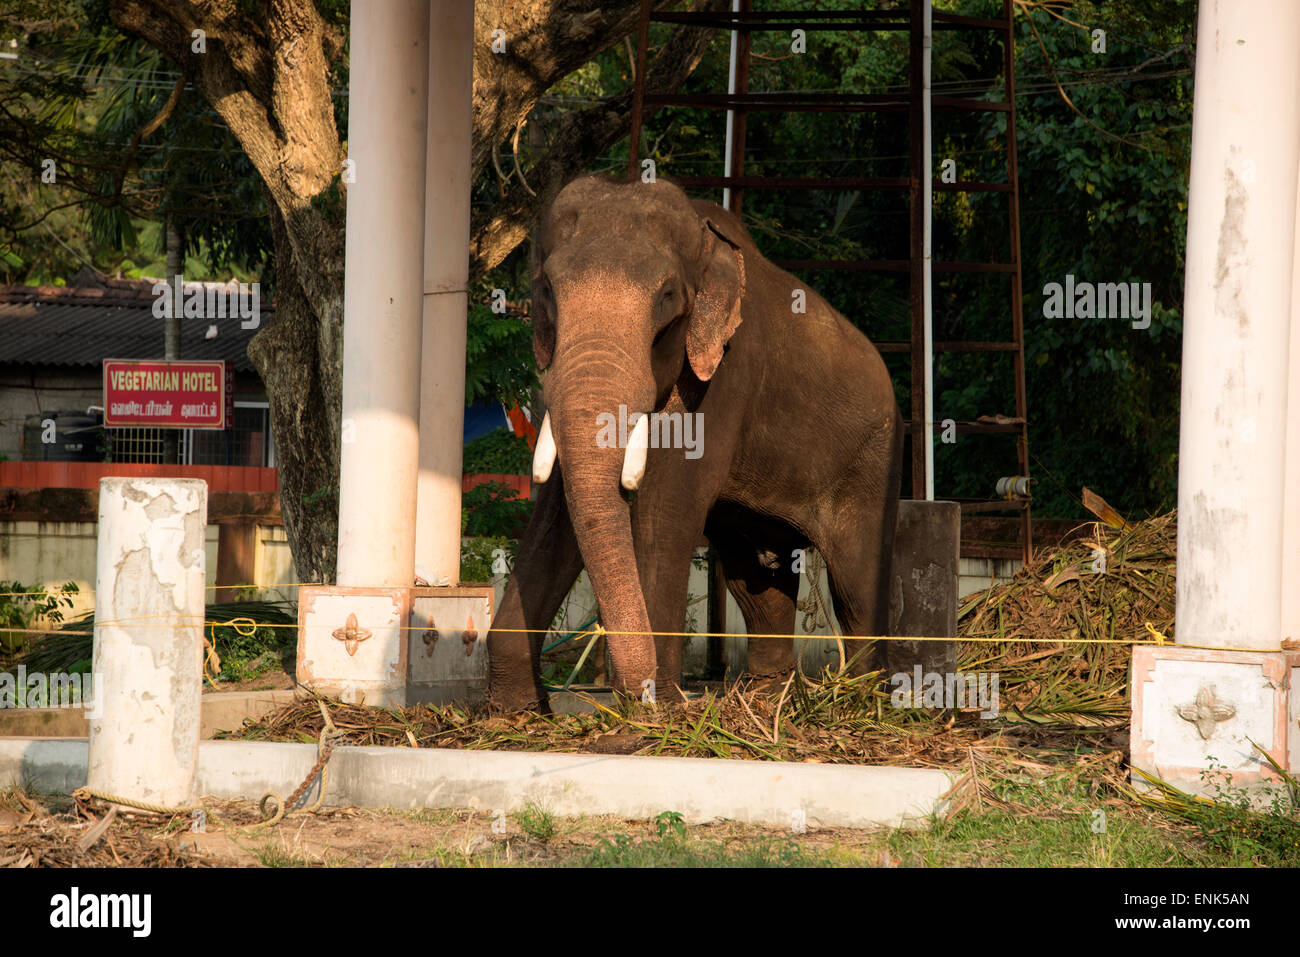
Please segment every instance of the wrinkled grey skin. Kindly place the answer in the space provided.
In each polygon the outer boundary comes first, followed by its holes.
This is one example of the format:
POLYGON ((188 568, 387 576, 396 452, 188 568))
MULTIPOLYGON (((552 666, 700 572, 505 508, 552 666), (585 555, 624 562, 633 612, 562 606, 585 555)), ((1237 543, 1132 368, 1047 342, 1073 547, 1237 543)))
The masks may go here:
MULTIPOLYGON (((882 634, 887 626, 887 581, 899 486, 901 423, 890 378, 876 347, 815 292, 762 257, 738 220, 717 204, 691 199, 669 182, 623 184, 586 176, 567 185, 543 217, 539 271, 533 287, 534 345, 559 459, 541 490, 489 639, 489 701, 497 710, 546 709, 538 662, 543 634, 585 564, 609 639, 613 687, 638 696, 646 679, 654 679, 658 701, 679 700, 682 638, 649 635, 684 630, 691 551, 705 535, 718 553, 749 633, 794 634, 798 580, 791 552, 813 543, 826 557, 836 615, 848 634, 882 634), (703 418, 703 455, 689 459, 682 448, 650 448, 644 478, 634 495, 619 488, 625 449, 599 447, 597 415, 630 411, 699 413, 703 418), (792 311, 795 289, 806 289, 806 314, 792 311)), ((780 674, 794 667, 790 638, 749 640, 749 668, 758 674, 780 674)))

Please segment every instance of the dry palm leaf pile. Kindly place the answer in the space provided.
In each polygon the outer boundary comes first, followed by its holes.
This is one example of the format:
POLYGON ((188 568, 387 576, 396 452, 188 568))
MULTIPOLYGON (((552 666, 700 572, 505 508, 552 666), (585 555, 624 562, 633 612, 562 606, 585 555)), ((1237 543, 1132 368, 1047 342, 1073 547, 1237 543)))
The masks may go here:
MULTIPOLYGON (((943 712, 894 709, 889 688, 879 673, 860 676, 830 669, 817 676, 796 674, 782 685, 746 680, 701 693, 680 706, 598 705, 594 714, 488 716, 484 711, 455 705, 378 708, 327 702, 342 744, 634 754, 969 768, 998 754, 1008 758, 1027 749, 1075 754, 1079 747, 1115 747, 1112 731, 1127 722, 1128 646, 1117 642, 1148 636, 1146 621, 1167 634, 1173 619, 1174 518, 1168 514, 1120 531, 1099 526, 1092 540, 1073 542, 1017 574, 1014 580, 969 597, 960 611, 960 636, 996 640, 964 643, 961 670, 1000 673, 1001 719, 980 720, 977 708, 943 712), (1107 556, 1104 572, 1093 571, 1094 546, 1107 556), (1080 637, 1106 639, 1107 644, 1070 643, 1080 637)), ((308 698, 250 722, 229 737, 314 743, 319 739, 323 719, 316 700, 308 698)))
POLYGON ((1097 522, 1091 537, 1072 541, 1054 552, 1040 555, 1010 581, 969 596, 959 610, 959 635, 970 640, 961 651, 960 670, 999 672, 1002 718, 1040 724, 1109 727, 1127 724, 1130 642, 1154 640, 1149 626, 1172 640, 1175 604, 1176 520, 1172 512, 1118 529, 1097 522))

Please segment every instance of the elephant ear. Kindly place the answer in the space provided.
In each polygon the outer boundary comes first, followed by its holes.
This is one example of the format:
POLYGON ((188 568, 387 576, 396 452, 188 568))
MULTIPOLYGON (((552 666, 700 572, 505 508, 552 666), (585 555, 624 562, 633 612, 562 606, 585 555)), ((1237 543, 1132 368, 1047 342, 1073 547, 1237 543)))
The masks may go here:
POLYGON ((532 285, 530 315, 533 328, 533 351, 539 370, 545 370, 552 361, 556 340, 556 330, 555 319, 541 274, 534 277, 532 285))
POLYGON ((704 221, 700 279, 687 332, 687 356, 693 372, 701 381, 709 381, 721 361, 727 343, 741 322, 741 302, 745 289, 744 261, 740 247, 711 220, 704 221))

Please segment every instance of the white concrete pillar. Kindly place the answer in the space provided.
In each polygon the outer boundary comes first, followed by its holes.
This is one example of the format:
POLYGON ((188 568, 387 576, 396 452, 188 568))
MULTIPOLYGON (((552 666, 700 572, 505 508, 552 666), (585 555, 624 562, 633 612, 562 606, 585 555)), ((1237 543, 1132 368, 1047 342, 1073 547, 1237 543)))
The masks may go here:
POLYGON ((348 187, 346 240, 344 353, 338 571, 340 586, 411 586, 414 577, 416 489, 418 463, 428 55, 428 0, 386 0, 382 3, 354 3, 351 18, 348 156, 355 179, 348 187))
POLYGON ((416 519, 416 562, 426 571, 431 584, 459 584, 461 490, 470 215, 474 3, 463 0, 431 0, 429 24, 429 91, 427 113, 427 150, 424 234, 423 336, 421 353, 419 471, 416 519))
POLYGON ((1292 272, 1292 286, 1285 455, 1282 550, 1282 600, 1281 635, 1300 641, 1300 188, 1297 193, 1296 236, 1292 272))
POLYGON ((1181 397, 1176 634, 1178 642, 1230 648, 1278 649, 1281 639, 1284 490, 1286 459, 1289 343, 1298 161, 1300 157, 1300 62, 1294 47, 1300 36, 1300 4, 1290 0, 1259 0, 1250 4, 1202 0, 1199 11, 1187 248, 1181 397))
POLYGON ((104 478, 100 480, 93 666, 94 706, 90 712, 88 786, 97 791, 168 806, 180 806, 192 801, 199 746, 203 626, 205 607, 205 533, 207 517, 207 486, 202 480, 159 478, 104 478))

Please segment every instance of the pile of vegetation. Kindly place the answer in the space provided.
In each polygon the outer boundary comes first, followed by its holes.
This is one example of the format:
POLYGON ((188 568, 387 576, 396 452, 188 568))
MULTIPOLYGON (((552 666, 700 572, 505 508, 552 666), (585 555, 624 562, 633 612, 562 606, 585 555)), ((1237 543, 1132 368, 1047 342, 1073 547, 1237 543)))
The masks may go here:
POLYGON ((1172 639, 1175 605, 1176 516, 1171 512, 1117 528, 1096 522, 1091 536, 1070 542, 1054 551, 1039 553, 1033 563, 1016 574, 1012 580, 969 596, 959 610, 959 634, 967 640, 960 657, 962 671, 995 671, 1001 674, 1000 696, 1004 717, 1041 723, 1087 726, 1119 726, 1129 721, 1128 688, 1132 641, 1153 641, 1153 631, 1172 639))
MULTIPOLYGON (((209 675, 216 682, 240 682, 257 678, 280 669, 293 672, 286 664, 295 652, 297 619, 296 602, 242 600, 208 604, 205 610, 206 625, 205 634, 215 655, 209 659, 209 675)), ((94 616, 92 612, 32 640, 15 661, 32 672, 53 673, 77 673, 90 671, 93 652, 94 616)))

